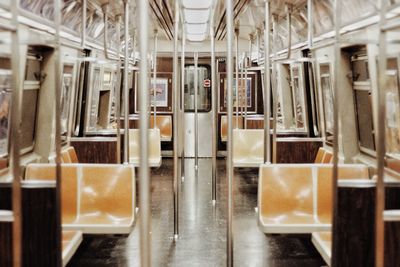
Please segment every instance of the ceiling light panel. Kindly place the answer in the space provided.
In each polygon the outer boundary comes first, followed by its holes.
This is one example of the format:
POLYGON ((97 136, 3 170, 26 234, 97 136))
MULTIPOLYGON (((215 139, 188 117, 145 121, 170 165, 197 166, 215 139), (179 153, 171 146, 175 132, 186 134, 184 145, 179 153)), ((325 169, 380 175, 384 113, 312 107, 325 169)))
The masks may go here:
POLYGON ((204 41, 206 37, 205 34, 187 34, 186 37, 189 41, 196 42, 200 42, 204 41))
POLYGON ((186 26, 186 32, 189 34, 205 34, 207 30, 207 24, 185 24, 186 26))
POLYGON ((211 7, 213 0, 183 0, 182 3, 184 8, 189 9, 208 9, 211 7))
POLYGON ((209 9, 203 10, 185 9, 184 10, 185 23, 196 24, 203 24, 207 23, 210 15, 210 11, 209 9))

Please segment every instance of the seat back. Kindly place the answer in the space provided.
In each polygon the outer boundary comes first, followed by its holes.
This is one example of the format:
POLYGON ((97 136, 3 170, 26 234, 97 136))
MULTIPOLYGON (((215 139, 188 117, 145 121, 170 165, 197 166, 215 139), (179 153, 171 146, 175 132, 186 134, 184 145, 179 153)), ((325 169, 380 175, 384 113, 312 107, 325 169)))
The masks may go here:
MULTIPOLYGON (((77 167, 74 165, 67 164, 69 165, 62 165, 61 170, 61 191, 62 213, 62 223, 72 223, 77 217, 78 211, 77 206, 78 208, 78 190, 77 167)), ((35 163, 27 165, 25 173, 25 180, 55 180, 56 174, 55 164, 40 164, 35 163)))
POLYGON ((329 151, 324 149, 325 151, 323 159, 322 157, 322 162, 320 163, 333 163, 333 154, 329 151))
MULTIPOLYGON (((317 204, 317 214, 318 218, 321 223, 331 223, 332 217, 332 179, 333 165, 319 165, 317 168, 317 190, 316 194, 317 204)), ((347 179, 345 180, 362 179, 369 179, 369 173, 367 165, 357 164, 342 164, 338 166, 338 177, 340 180, 347 179)))
POLYGON ((325 155, 325 149, 322 147, 321 146, 318 150, 317 154, 315 158, 315 161, 313 162, 318 163, 323 163, 323 159, 325 155))
POLYGON ((61 152, 61 162, 64 163, 72 163, 69 152, 68 151, 68 147, 67 149, 63 149, 61 152))
POLYGON ((279 217, 294 212, 308 214, 313 214, 313 184, 312 169, 310 165, 292 165, 272 164, 270 165, 263 165, 260 167, 259 182, 259 206, 261 215, 275 216, 279 217))
MULTIPOLYGON (((169 115, 157 115, 156 118, 156 128, 158 128, 160 129, 160 133, 161 141, 171 141, 172 139, 172 117, 169 115)), ((150 128, 154 128, 154 115, 151 115, 150 118, 150 128)))
MULTIPOLYGON (((149 159, 150 161, 157 160, 161 158, 161 145, 160 130, 157 128, 151 128, 153 129, 148 129, 148 133, 149 155, 149 159)), ((140 134, 139 133, 139 129, 130 129, 129 132, 129 148, 130 162, 137 164, 139 161, 140 154, 139 145, 140 141, 139 138, 140 134)))
POLYGON ((85 164, 82 168, 82 174, 80 188, 80 213, 84 214, 103 213, 108 216, 117 217, 132 216, 135 207, 134 198, 135 187, 134 178, 134 168, 130 165, 102 164, 85 164))
POLYGON ((259 164, 263 163, 264 157, 264 130, 258 129, 233 129, 233 160, 235 166, 240 166, 243 162, 243 166, 259 166, 259 164))
MULTIPOLYGON (((226 115, 222 115, 221 118, 221 127, 220 129, 221 141, 225 142, 227 141, 228 129, 228 124, 227 117, 226 115)), ((235 116, 234 115, 232 121, 233 129, 243 129, 244 127, 244 121, 242 116, 237 117, 235 116)))
POLYGON ((71 146, 67 148, 67 152, 68 152, 71 163, 79 163, 79 161, 74 147, 72 146, 71 146))

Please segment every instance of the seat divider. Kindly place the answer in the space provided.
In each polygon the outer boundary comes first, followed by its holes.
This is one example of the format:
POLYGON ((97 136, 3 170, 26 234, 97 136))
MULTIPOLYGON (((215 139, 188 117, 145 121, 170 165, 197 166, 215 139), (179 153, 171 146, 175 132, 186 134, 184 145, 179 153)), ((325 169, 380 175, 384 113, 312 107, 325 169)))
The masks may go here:
POLYGON ((313 216, 316 223, 318 221, 318 217, 317 213, 318 209, 317 204, 318 206, 318 193, 317 191, 318 187, 318 183, 317 170, 318 166, 311 166, 312 174, 312 183, 313 189, 312 187, 313 193, 313 216))
POLYGON ((77 220, 81 219, 80 218, 81 212, 81 199, 82 181, 83 173, 82 166, 77 166, 76 170, 77 172, 77 208, 77 220))

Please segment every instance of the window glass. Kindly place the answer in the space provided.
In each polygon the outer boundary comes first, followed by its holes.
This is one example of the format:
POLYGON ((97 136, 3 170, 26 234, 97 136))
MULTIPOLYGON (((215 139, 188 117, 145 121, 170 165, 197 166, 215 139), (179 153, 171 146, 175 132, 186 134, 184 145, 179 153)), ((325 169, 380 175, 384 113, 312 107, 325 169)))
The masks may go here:
POLYGON ((306 114, 305 109, 305 101, 304 86, 301 74, 302 74, 302 72, 300 68, 297 64, 293 66, 292 67, 292 71, 291 75, 292 79, 292 92, 294 103, 295 125, 297 129, 301 129, 305 128, 305 118, 306 114))
POLYGON ((397 71, 388 71, 387 76, 387 83, 385 89, 386 113, 386 151, 388 155, 396 158, 400 160, 400 99, 398 79, 397 71))
POLYGON ((333 90, 331 80, 330 66, 327 62, 326 64, 320 64, 320 84, 322 93, 323 103, 324 116, 325 122, 325 132, 327 140, 331 141, 333 137, 333 128, 334 124, 333 117, 333 107, 334 109, 333 100, 334 102, 333 95, 333 90))
MULTIPOLYGON (((204 87, 204 80, 210 79, 211 74, 209 66, 201 65, 197 69, 198 75, 198 88, 197 107, 199 112, 207 112, 211 111, 211 87, 204 87)), ((185 66, 185 97, 184 101, 185 107, 185 111, 194 111, 195 103, 194 99, 195 93, 195 69, 194 65, 185 66)))
POLYGON ((61 102, 61 132, 62 136, 67 134, 68 126, 69 112, 71 101, 71 97, 73 85, 73 65, 64 65, 62 80, 61 102))
MULTIPOLYGON (((7 69, 0 69, 0 157, 4 157, 8 155, 8 145, 10 113, 11 97, 11 71, 7 69)), ((1 163, 0 169, 4 167, 1 163)))
POLYGON ((99 91, 101 88, 102 80, 100 74, 100 68, 95 68, 93 72, 92 89, 92 95, 90 111, 89 128, 88 130, 96 130, 97 123, 98 119, 99 101, 99 91))

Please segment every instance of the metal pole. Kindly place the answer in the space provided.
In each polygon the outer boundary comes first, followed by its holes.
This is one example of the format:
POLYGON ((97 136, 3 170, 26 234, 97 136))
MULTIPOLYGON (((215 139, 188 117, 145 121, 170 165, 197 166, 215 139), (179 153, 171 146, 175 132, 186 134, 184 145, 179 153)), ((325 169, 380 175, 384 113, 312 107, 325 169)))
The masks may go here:
MULTIPOLYGON (((339 138, 339 100, 338 102, 339 95, 338 74, 340 70, 340 59, 341 55, 340 40, 341 11, 341 0, 335 0, 334 7, 335 34, 334 53, 333 83, 334 93, 334 120, 333 143, 333 160, 332 189, 333 187, 332 194, 333 215, 332 218, 332 228, 334 228, 335 221, 334 219, 337 215, 337 194, 338 172, 339 138)), ((334 256, 332 259, 332 266, 336 266, 336 260, 334 256)), ((334 233, 331 238, 334 245, 336 238, 334 233)), ((332 255, 335 255, 334 250, 336 246, 332 246, 332 255)))
POLYGON ((81 34, 81 44, 82 48, 84 48, 86 44, 86 27, 87 9, 87 0, 82 0, 82 11, 81 34))
POLYGON ((118 59, 117 70, 117 84, 115 102, 116 100, 116 113, 115 111, 116 117, 116 125, 117 148, 116 153, 117 163, 120 164, 121 162, 121 104, 121 69, 122 63, 120 54, 121 48, 120 42, 121 36, 120 31, 121 31, 120 27, 121 21, 121 15, 117 15, 116 17, 117 23, 117 27, 116 27, 118 43, 117 46, 117 55, 118 59))
POLYGON ((232 101, 233 79, 233 55, 232 51, 233 43, 233 11, 232 0, 225 0, 226 10, 227 39, 227 104, 228 122, 227 159, 227 168, 228 190, 228 205, 227 228, 227 266, 232 267, 233 265, 233 223, 233 178, 233 164, 232 160, 233 154, 233 141, 232 143, 233 133, 232 125, 233 119, 233 105, 232 101))
POLYGON ((22 97, 23 89, 21 86, 20 66, 22 65, 20 61, 20 46, 18 28, 18 19, 19 1, 11 1, 11 8, 12 16, 11 20, 12 24, 17 29, 11 33, 12 40, 11 44, 12 58, 11 62, 12 72, 12 85, 11 126, 10 137, 11 141, 10 156, 10 164, 13 178, 12 189, 12 206, 14 219, 13 224, 12 242, 13 248, 13 266, 18 267, 22 266, 22 219, 21 210, 22 206, 21 197, 21 183, 20 176, 21 178, 20 161, 20 125, 22 109, 22 97))
POLYGON ((309 48, 312 48, 313 46, 313 41, 314 31, 313 27, 314 23, 313 10, 313 0, 308 0, 307 5, 307 9, 308 27, 308 44, 309 48))
POLYGON ((61 42, 60 35, 62 19, 62 13, 61 15, 62 5, 61 0, 54 0, 54 8, 55 30, 55 47, 54 51, 55 59, 55 75, 54 79, 55 83, 55 138, 56 162, 56 211, 57 231, 56 236, 57 243, 55 249, 61 253, 57 254, 57 265, 60 266, 62 265, 62 259, 61 254, 62 249, 61 244, 62 237, 61 224, 62 226, 61 217, 61 178, 62 180, 61 173, 61 91, 62 81, 61 77, 62 73, 62 61, 60 48, 61 46, 61 42))
POLYGON ((210 27, 211 49, 211 79, 212 101, 212 158, 212 202, 214 206, 216 203, 216 188, 217 166, 217 125, 218 121, 217 114, 217 101, 218 89, 216 85, 216 81, 215 50, 215 46, 214 29, 213 20, 210 20, 210 27))
MULTIPOLYGON (((273 96, 272 101, 273 99, 273 124, 272 145, 272 162, 275 163, 277 162, 277 120, 278 100, 277 91, 278 89, 276 80, 277 70, 277 43, 278 38, 277 23, 277 16, 273 16, 273 43, 272 48, 274 55, 275 60, 272 64, 272 72, 273 74, 271 78, 273 96)), ((291 49, 289 46, 288 48, 288 55, 290 55, 290 51, 291 49)))
MULTIPOLYGON (((141 228, 140 237, 140 253, 141 265, 146 267, 151 266, 151 232, 150 187, 150 181, 148 159, 149 148, 148 143, 148 128, 149 124, 148 109, 148 100, 149 96, 148 91, 149 86, 148 73, 148 63, 147 59, 148 45, 148 27, 149 13, 148 8, 149 0, 139 0, 139 43, 141 60, 140 61, 139 86, 140 90, 139 96, 140 120, 140 159, 139 176, 140 198, 139 202, 140 206, 140 224, 141 228)), ((125 12, 129 13, 129 5, 127 0, 125 0, 126 6, 125 12)), ((126 58, 126 67, 125 71, 127 74, 128 66, 128 58, 126 58)), ((128 31, 129 23, 127 23, 125 29, 127 37, 128 31)), ((128 18, 126 15, 126 22, 128 22, 128 18)), ((126 109, 126 114, 128 113, 128 109, 126 109)), ((126 90, 127 88, 127 84, 125 84, 126 90)), ((129 102, 127 98, 125 102, 129 102)))
POLYGON ((265 10, 264 45, 264 161, 270 163, 271 161, 271 155, 270 151, 271 147, 270 128, 270 106, 271 94, 270 85, 271 81, 270 70, 270 30, 271 32, 270 25, 270 0, 265 0, 265 10))
POLYGON ((185 32, 183 29, 182 34, 181 63, 181 121, 180 128, 181 138, 179 138, 181 141, 182 146, 181 153, 181 180, 184 180, 184 172, 185 166, 184 161, 185 155, 184 156, 185 147, 184 149, 185 143, 185 139, 184 114, 185 110, 184 101, 184 97, 185 91, 184 93, 185 83, 185 32))
POLYGON ((174 172, 173 190, 174 192, 174 238, 177 239, 179 234, 179 188, 178 177, 179 173, 178 168, 179 167, 178 162, 179 151, 178 150, 179 135, 178 131, 179 131, 178 123, 179 103, 178 93, 179 89, 179 78, 178 73, 179 69, 178 64, 178 48, 179 26, 179 2, 175 0, 174 38, 174 43, 173 66, 173 141, 173 150, 174 172))
MULTIPOLYGON (((129 90, 128 86, 129 66, 129 49, 128 45, 129 41, 129 0, 124 0, 124 34, 125 38, 124 57, 124 66, 123 83, 124 87, 123 88, 124 100, 123 105, 124 103, 124 163, 129 163, 129 90)), ((147 55, 147 51, 146 54, 142 54, 140 56, 147 55)), ((140 89, 145 88, 143 87, 139 87, 140 89)), ((147 74, 147 68, 146 71, 147 74)), ((143 73, 143 68, 142 71, 143 73)))
POLYGON ((386 83, 387 59, 386 32, 383 28, 386 23, 386 10, 388 6, 387 1, 383 0, 381 1, 380 20, 379 27, 380 25, 379 48, 379 64, 378 75, 379 79, 377 99, 378 99, 378 126, 376 139, 377 141, 377 177, 376 200, 376 229, 375 233, 376 243, 375 258, 376 256, 376 267, 384 267, 384 257, 385 259, 384 250, 385 244, 384 240, 385 232, 385 223, 383 219, 383 214, 385 207, 385 195, 384 172, 385 158, 386 150, 385 143, 386 145, 385 126, 386 121, 385 92, 386 83))
MULTIPOLYGON (((247 129, 247 116, 248 108, 247 101, 248 103, 247 92, 247 85, 248 73, 248 69, 251 65, 252 44, 253 37, 254 36, 250 35, 249 50, 248 57, 246 57, 245 66, 245 103, 245 129, 247 129)), ((252 89, 250 88, 249 88, 250 90, 252 89)))
POLYGON ((154 118, 153 125, 154 123, 153 128, 157 128, 156 122, 157 122, 156 118, 157 114, 157 104, 156 100, 157 92, 156 94, 157 84, 157 42, 158 32, 157 27, 154 31, 154 59, 153 76, 153 101, 154 111, 153 120, 154 118))
POLYGON ((235 84, 236 84, 235 88, 236 96, 236 126, 235 128, 237 129, 239 125, 239 37, 238 39, 239 32, 239 28, 237 27, 235 27, 235 39, 236 49, 235 54, 236 52, 235 61, 235 68, 236 80, 235 84))
POLYGON ((195 120, 195 166, 196 172, 198 169, 198 55, 197 51, 194 55, 195 74, 194 75, 194 88, 195 94, 194 99, 195 117, 194 122, 195 120))

